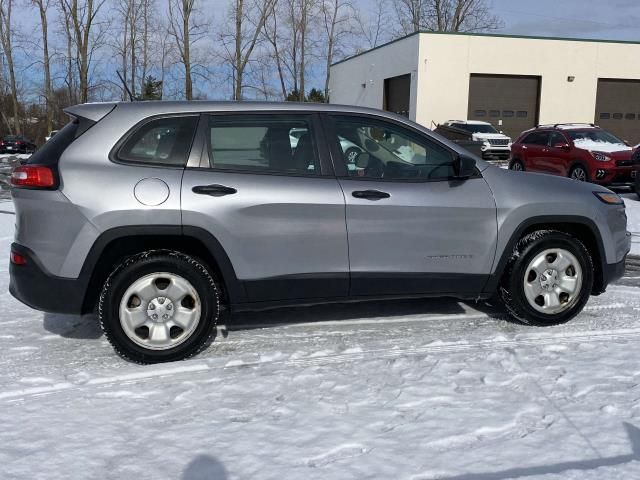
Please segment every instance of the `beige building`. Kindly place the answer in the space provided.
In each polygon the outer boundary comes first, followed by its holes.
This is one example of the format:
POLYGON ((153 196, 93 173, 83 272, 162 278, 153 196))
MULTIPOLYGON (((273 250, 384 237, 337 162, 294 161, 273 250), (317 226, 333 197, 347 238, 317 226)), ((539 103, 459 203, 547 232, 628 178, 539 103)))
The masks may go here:
POLYGON ((487 34, 460 34, 420 32, 394 41, 337 63, 331 66, 330 97, 332 103, 359 105, 385 109, 405 114, 423 125, 430 127, 450 119, 487 121, 514 138, 522 131, 538 124, 569 122, 595 123, 632 142, 640 142, 640 43, 613 41, 511 36, 487 34))

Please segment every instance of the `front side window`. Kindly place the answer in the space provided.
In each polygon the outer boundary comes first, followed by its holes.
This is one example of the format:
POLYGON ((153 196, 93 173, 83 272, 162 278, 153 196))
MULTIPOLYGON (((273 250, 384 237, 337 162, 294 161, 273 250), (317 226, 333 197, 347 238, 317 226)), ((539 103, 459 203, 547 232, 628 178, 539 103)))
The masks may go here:
POLYGON ((438 180, 449 179, 455 175, 453 153, 439 144, 396 125, 362 117, 332 116, 337 136, 336 140, 339 146, 349 176, 373 179, 398 180, 410 179, 417 180, 438 180))
POLYGON ((552 132, 550 138, 550 146, 554 147, 558 145, 566 145, 567 143, 565 137, 561 134, 557 132, 552 132))
POLYGON ((209 116, 208 150, 211 167, 217 169, 247 171, 257 173, 313 175, 320 173, 309 115, 229 115, 227 116, 209 116))
POLYGON ((154 119, 140 126, 125 142, 119 150, 117 156, 118 160, 129 163, 176 166, 185 166, 198 121, 198 116, 186 116, 184 117, 171 117, 154 119))

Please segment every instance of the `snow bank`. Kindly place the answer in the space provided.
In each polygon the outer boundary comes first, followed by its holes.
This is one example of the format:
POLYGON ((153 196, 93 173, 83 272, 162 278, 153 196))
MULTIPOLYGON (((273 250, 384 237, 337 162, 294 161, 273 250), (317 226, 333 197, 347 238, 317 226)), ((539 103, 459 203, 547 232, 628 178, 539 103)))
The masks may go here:
POLYGON ((574 140, 575 147, 586 150, 610 153, 624 151, 631 151, 632 147, 626 145, 621 143, 612 143, 581 138, 574 140))
POLYGON ((640 203, 638 195, 634 194, 625 194, 621 195, 625 203, 627 216, 627 230, 632 233, 632 241, 631 254, 636 255, 640 255, 640 203))

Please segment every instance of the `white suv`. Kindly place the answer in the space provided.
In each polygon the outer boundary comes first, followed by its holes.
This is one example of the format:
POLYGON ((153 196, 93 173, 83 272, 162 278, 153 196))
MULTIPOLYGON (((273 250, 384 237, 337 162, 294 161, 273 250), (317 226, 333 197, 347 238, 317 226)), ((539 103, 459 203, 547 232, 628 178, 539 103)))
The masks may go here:
POLYGON ((484 142, 481 148, 483 158, 510 158, 512 139, 498 131, 489 122, 467 120, 463 121, 457 120, 448 120, 444 125, 451 128, 455 128, 463 130, 471 134, 472 140, 484 142))

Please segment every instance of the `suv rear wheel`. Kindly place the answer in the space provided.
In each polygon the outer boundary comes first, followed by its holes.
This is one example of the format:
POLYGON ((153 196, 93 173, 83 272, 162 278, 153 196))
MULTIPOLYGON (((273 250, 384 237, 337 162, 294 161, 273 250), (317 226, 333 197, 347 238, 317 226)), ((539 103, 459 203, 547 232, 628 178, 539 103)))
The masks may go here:
POLYGON ((129 360, 140 363, 153 363, 185 359, 198 353, 205 348, 213 338, 219 313, 220 292, 211 274, 200 261, 178 252, 162 251, 150 251, 130 257, 114 270, 103 286, 99 301, 99 318, 106 337, 120 355, 129 360))
POLYGON ((513 159, 510 164, 509 167, 510 170, 519 171, 525 171, 525 169, 524 165, 521 160, 517 159, 513 159))
POLYGON ((585 246, 576 238, 563 232, 548 230, 542 230, 531 233, 522 238, 515 247, 505 273, 500 290, 503 301, 511 315, 524 323, 540 326, 556 325, 569 321, 581 311, 588 300, 593 284, 593 267, 592 260, 585 246))

